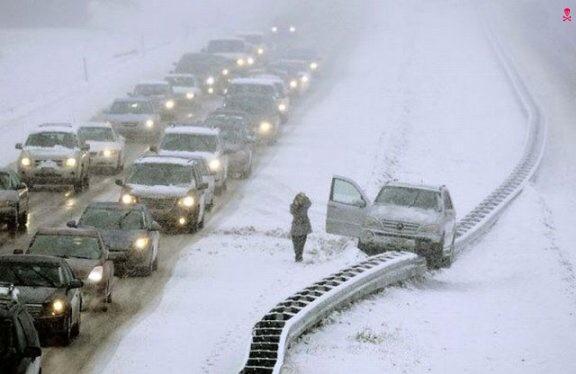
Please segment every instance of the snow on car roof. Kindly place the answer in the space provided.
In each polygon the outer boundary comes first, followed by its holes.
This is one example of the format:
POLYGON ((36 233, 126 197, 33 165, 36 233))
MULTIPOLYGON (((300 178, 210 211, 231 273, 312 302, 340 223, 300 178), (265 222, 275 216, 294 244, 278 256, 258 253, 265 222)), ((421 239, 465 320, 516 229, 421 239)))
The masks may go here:
POLYGON ((221 38, 216 38, 209 40, 209 44, 210 42, 223 41, 240 41, 244 43, 244 41, 242 38, 236 37, 223 37, 221 38))
POLYGON ((119 98, 115 99, 114 102, 150 102, 150 99, 146 97, 136 96, 129 96, 131 97, 119 98))
POLYGON ((194 161, 183 157, 165 156, 152 155, 148 156, 145 156, 138 159, 133 164, 171 164, 187 166, 194 163, 194 161))
POLYGON ((110 122, 100 122, 92 121, 90 122, 84 122, 79 124, 78 127, 79 128, 89 127, 108 128, 112 128, 112 126, 110 122))
POLYGON ((193 126, 174 126, 176 127, 171 127, 165 130, 165 134, 188 134, 209 135, 216 136, 220 133, 218 129, 213 129, 205 127, 193 126))
POLYGON ((442 186, 428 185, 422 184, 418 184, 403 182, 392 181, 392 182, 387 183, 386 186, 402 187, 418 189, 422 189, 434 191, 440 191, 440 190, 442 186))
POLYGON ((64 123, 45 123, 47 124, 42 124, 38 126, 30 132, 30 134, 34 134, 46 132, 57 132, 70 133, 74 134, 76 133, 76 129, 70 124, 64 123))
POLYGON ((262 74, 254 76, 255 79, 263 80, 276 83, 280 83, 284 84, 284 80, 278 76, 277 75, 269 74, 262 74))

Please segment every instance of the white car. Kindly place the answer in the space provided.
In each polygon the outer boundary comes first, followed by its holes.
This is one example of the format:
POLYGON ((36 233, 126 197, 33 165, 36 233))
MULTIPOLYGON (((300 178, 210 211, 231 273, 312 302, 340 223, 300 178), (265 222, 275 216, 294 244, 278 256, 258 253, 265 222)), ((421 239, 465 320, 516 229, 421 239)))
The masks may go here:
POLYGON ((117 133, 110 123, 106 122, 89 122, 80 125, 78 129, 78 135, 81 141, 90 146, 89 158, 90 164, 90 168, 101 168, 116 171, 122 171, 125 161, 125 139, 117 133))
POLYGON ((224 144, 218 129, 210 129, 205 127, 187 126, 174 126, 167 129, 161 142, 159 147, 151 147, 151 151, 156 152, 160 155, 165 156, 169 156, 180 157, 189 159, 195 156, 201 156, 207 161, 210 172, 214 175, 215 179, 216 192, 220 193, 226 189, 228 174, 228 155, 225 149, 224 144))
POLYGON ((174 73, 166 76, 165 79, 172 88, 173 93, 179 107, 188 107, 197 103, 203 92, 202 88, 197 78, 192 74, 178 74, 174 73))
POLYGON ((129 141, 134 141, 143 140, 155 143, 161 136, 164 130, 164 124, 161 120, 159 111, 155 107, 153 103, 147 98, 141 98, 132 97, 128 98, 115 99, 111 107, 103 112, 101 120, 110 122, 118 133, 125 137, 129 141))

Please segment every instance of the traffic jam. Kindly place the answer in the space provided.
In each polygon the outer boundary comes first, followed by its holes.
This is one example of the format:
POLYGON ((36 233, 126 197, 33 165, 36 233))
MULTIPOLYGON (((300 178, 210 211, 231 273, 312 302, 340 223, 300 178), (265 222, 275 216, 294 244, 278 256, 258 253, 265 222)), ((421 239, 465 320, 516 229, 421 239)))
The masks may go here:
POLYGON ((0 256, 0 303, 2 359, 17 373, 41 372, 42 347, 70 345, 82 332, 81 323, 86 311, 106 312, 115 298, 115 286, 127 277, 147 277, 153 275, 165 248, 160 247, 160 236, 194 233, 202 229, 216 203, 226 192, 230 179, 244 180, 250 177, 259 155, 275 145, 294 111, 319 79, 322 62, 316 51, 300 45, 295 26, 289 25, 285 31, 274 25, 267 33, 239 33, 228 38, 209 40, 201 51, 185 53, 166 75, 155 80, 138 82, 124 97, 112 98, 108 107, 95 114, 89 122, 53 122, 38 124, 23 143, 14 144, 19 154, 14 166, 0 169, 0 217, 5 231, 13 238, 30 237, 26 247, 13 250, 13 254, 0 256), (112 200, 91 202, 77 219, 57 227, 40 227, 33 232, 27 232, 29 216, 35 214, 30 199, 38 191, 50 191, 53 187, 70 189, 66 197, 90 192, 92 178, 102 175, 109 176, 122 192, 112 200), (129 146, 143 151, 132 160, 128 158, 129 146))

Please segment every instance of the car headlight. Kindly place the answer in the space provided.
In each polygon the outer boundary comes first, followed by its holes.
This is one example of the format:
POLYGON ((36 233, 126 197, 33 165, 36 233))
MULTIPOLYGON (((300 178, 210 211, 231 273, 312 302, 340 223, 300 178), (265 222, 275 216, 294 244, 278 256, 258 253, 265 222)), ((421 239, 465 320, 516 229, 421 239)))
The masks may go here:
POLYGON ((102 153, 103 156, 107 158, 109 158, 113 156, 117 153, 117 151, 113 149, 104 149, 102 153))
POLYGON ((294 80, 293 80, 291 81, 290 82, 290 87, 294 89, 295 87, 296 89, 298 85, 298 81, 294 80))
POLYGON ((182 207, 190 208, 194 206, 195 205, 195 201, 194 197, 190 196, 185 196, 187 197, 184 197, 179 200, 179 205, 184 206, 182 207))
POLYGON ((27 167, 31 165, 31 159, 27 157, 23 157, 20 162, 22 166, 27 167))
POLYGON ((222 71, 222 75, 225 76, 227 76, 229 74, 229 70, 227 69, 223 69, 222 71))
POLYGON ((173 109, 175 106, 175 101, 173 100, 169 100, 165 102, 165 108, 168 109, 173 109))
POLYGON ((52 315, 53 314, 62 314, 65 310, 65 306, 66 306, 65 302, 59 299, 55 299, 51 304, 52 315))
POLYGON ((422 233, 436 233, 440 232, 441 226, 437 224, 431 224, 427 225, 421 225, 418 231, 422 233))
POLYGON ((151 128, 153 127, 155 123, 154 122, 152 119, 149 119, 145 122, 146 126, 146 127, 151 128))
POLYGON ((295 33, 296 31, 296 27, 294 26, 290 26, 289 28, 289 32, 291 33, 295 33))
POLYGON ((189 101, 190 100, 194 99, 195 95, 193 94, 195 93, 189 92, 187 94, 186 92, 186 97, 189 101))
POLYGON ((214 92, 214 88, 213 87, 209 87, 208 90, 208 92, 209 94, 213 94, 214 92))
POLYGON ((210 86, 215 84, 215 78, 211 76, 206 79, 206 84, 210 86))
POLYGON ((243 58, 238 58, 236 62, 238 66, 244 66, 246 62, 243 58))
POLYGON ((127 193, 123 195, 122 196, 121 200, 123 204, 130 205, 128 204, 133 204, 136 202, 136 198, 132 195, 128 193, 127 193))
POLYGON ((219 171, 222 165, 219 159, 214 159, 209 162, 209 167, 212 172, 214 172, 219 171))
POLYGON ((103 267, 101 266, 97 266, 92 269, 88 276, 88 281, 89 281, 93 283, 97 283, 101 281, 103 277, 103 267))
POLYGON ((264 121, 262 123, 261 121, 259 128, 260 132, 265 133, 269 132, 271 130, 272 126, 270 122, 264 121))
POLYGON ((279 103, 278 108, 280 112, 285 112, 287 110, 287 106, 284 104, 280 104, 279 103))
POLYGON ((75 167, 77 164, 77 160, 74 158, 68 158, 65 163, 67 167, 75 167))
POLYGON ((139 238, 135 240, 134 245, 135 248, 141 250, 143 250, 147 248, 149 241, 149 239, 145 237, 141 238, 139 238))
POLYGON ((258 48, 257 50, 257 54, 259 55, 263 55, 264 53, 264 49, 262 48, 258 48))
POLYGON ((271 28, 271 32, 273 33, 277 33, 278 31, 278 27, 275 26, 271 28))
POLYGON ((247 60, 248 65, 253 65, 255 62, 254 58, 250 57, 248 57, 247 60))
POLYGON ((300 79, 302 83, 307 83, 309 80, 308 76, 302 76, 300 79))
POLYGON ((309 66, 311 70, 317 70, 318 68, 318 63, 314 62, 311 62, 309 66))

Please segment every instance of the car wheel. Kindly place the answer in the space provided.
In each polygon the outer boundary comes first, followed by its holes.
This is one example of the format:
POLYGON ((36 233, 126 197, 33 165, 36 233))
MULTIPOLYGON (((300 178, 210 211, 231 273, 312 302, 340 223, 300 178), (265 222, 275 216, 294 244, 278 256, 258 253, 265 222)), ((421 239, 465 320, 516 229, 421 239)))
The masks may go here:
POLYGON ((78 313, 78 319, 76 323, 73 326, 71 330, 71 337, 75 338, 76 337, 80 334, 81 321, 81 317, 80 308, 79 306, 78 313))
POLYGON ((90 178, 88 173, 87 172, 83 179, 82 183, 85 190, 88 190, 90 185, 90 178))
POLYGON ((158 269, 158 253, 157 253, 152 264, 152 268, 154 272, 155 271, 158 269))
POLYGON ((139 274, 142 276, 147 277, 151 275, 154 269, 154 262, 153 260, 149 260, 151 261, 145 266, 140 269, 139 274))
POLYGON ((65 323, 66 327, 64 332, 63 332, 61 336, 62 340, 62 345, 65 346, 69 346, 72 340, 72 316, 70 311, 66 317, 65 323))
POLYGON ((16 212, 14 216, 9 219, 7 223, 7 227, 10 233, 15 235, 17 233, 18 229, 18 213, 16 212))
POLYGON ((122 159, 123 158, 120 154, 117 162, 116 173, 119 173, 123 171, 124 167, 124 163, 122 159))
POLYGON ((84 187, 84 181, 82 178, 74 183, 73 188, 75 193, 80 193, 83 191, 84 187))
POLYGON ((27 226, 26 226, 28 219, 28 212, 24 212, 18 216, 18 220, 17 224, 18 224, 17 228, 19 232, 24 232, 27 230, 27 226))
POLYGON ((444 240, 443 238, 439 244, 433 245, 431 250, 427 257, 426 257, 428 268, 433 269, 438 269, 442 267, 443 261, 443 254, 444 240))
POLYGON ((194 217, 190 217, 188 224, 186 227, 186 231, 189 233, 195 233, 198 229, 198 223, 199 207, 198 210, 198 214, 194 217))
POLYGON ((452 242, 450 248, 449 254, 448 256, 444 256, 442 262, 442 267, 447 268, 451 267, 452 264, 454 260, 455 254, 455 237, 453 237, 452 242))

